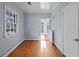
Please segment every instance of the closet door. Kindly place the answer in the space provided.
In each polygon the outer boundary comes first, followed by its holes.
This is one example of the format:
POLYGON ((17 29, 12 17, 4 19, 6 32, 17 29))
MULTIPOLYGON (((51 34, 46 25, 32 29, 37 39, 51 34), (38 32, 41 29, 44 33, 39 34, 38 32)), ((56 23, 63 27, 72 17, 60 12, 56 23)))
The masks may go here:
POLYGON ((78 53, 78 49, 79 51, 78 46, 79 41, 78 36, 78 3, 70 3, 69 5, 64 8, 64 52, 65 56, 74 57, 79 56, 78 53))

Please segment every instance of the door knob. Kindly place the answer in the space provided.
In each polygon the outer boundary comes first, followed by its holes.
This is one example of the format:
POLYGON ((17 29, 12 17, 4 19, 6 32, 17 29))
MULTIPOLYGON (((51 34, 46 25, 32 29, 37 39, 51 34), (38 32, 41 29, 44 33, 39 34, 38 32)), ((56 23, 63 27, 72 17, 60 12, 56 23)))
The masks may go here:
POLYGON ((75 41, 79 41, 79 39, 75 38, 77 39, 72 39, 75 41))

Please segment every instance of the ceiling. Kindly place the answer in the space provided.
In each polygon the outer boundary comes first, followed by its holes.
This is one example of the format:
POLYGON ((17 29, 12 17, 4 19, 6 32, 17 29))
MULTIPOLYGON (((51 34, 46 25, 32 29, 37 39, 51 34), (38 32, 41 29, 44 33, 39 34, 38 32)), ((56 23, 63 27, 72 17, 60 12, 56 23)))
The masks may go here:
POLYGON ((50 9, 44 9, 44 10, 40 8, 40 2, 32 2, 32 4, 30 5, 27 4, 27 2, 16 2, 16 5, 20 8, 21 8, 24 13, 51 13, 53 9, 55 9, 58 5, 60 2, 48 2, 50 7, 50 9))

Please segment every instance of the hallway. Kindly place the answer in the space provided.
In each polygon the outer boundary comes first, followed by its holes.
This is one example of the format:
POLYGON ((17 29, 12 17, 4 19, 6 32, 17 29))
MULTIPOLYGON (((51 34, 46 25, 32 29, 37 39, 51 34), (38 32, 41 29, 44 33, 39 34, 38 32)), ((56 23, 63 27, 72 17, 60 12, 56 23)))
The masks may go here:
POLYGON ((24 42, 16 48, 8 57, 64 57, 62 53, 53 45, 48 41, 40 40, 42 41, 38 40, 24 40, 26 41, 22 41, 24 42))
POLYGON ((71 2, 4 2, 0 2, 0 57, 31 57, 65 57, 63 56, 70 57, 79 57, 79 3, 71 2))

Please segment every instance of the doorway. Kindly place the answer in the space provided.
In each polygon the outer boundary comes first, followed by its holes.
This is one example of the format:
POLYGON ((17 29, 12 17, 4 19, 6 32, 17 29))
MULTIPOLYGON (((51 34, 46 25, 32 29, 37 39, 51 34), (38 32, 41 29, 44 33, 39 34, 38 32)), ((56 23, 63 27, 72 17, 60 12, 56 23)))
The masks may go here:
POLYGON ((41 40, 48 40, 48 38, 49 34, 48 36, 49 30, 49 18, 42 18, 41 21, 41 40))

